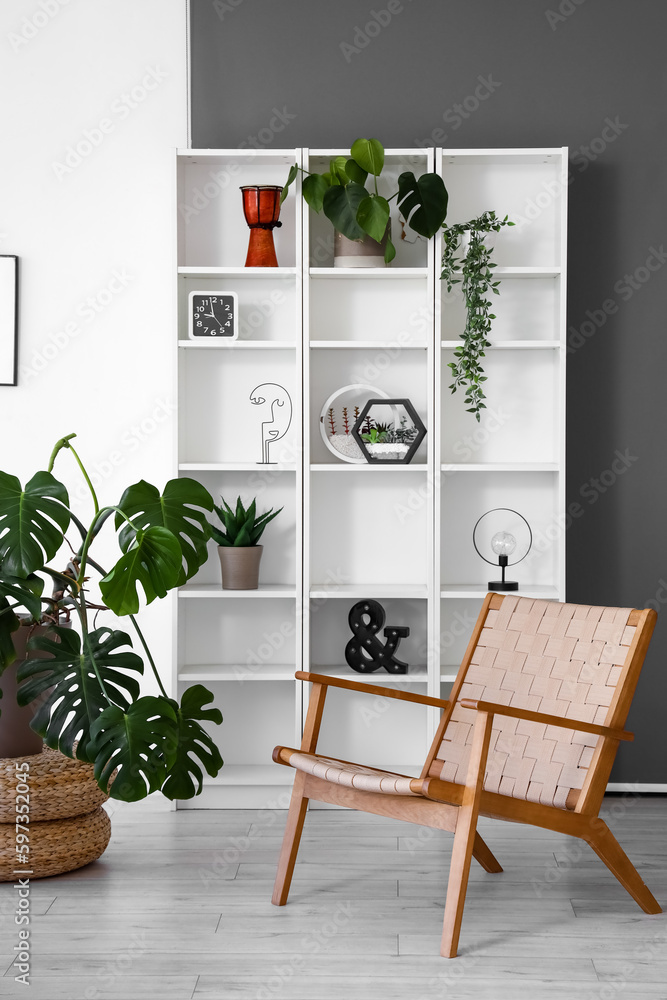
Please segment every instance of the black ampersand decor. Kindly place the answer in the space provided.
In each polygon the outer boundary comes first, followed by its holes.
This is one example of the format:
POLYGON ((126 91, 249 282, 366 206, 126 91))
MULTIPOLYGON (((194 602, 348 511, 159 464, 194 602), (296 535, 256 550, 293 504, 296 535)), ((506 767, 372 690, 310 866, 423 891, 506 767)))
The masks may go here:
POLYGON ((387 640, 385 644, 377 637, 385 622, 385 610, 379 602, 372 600, 363 600, 355 604, 349 612, 348 621, 354 636, 346 644, 345 655, 348 665, 357 672, 371 673, 383 666, 389 674, 404 674, 408 672, 408 664, 398 659, 395 654, 401 639, 409 636, 411 628, 403 626, 386 626, 383 633, 387 640))

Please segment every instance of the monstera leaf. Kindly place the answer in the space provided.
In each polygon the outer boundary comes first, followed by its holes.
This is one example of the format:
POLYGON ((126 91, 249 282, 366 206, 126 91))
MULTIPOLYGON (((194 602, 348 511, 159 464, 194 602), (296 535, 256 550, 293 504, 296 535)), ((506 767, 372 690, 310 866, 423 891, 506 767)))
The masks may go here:
POLYGON ((0 558, 4 573, 17 577, 25 578, 39 569, 55 555, 62 544, 64 533, 70 523, 69 500, 66 488, 48 472, 41 471, 36 473, 23 490, 17 477, 0 472, 0 558))
POLYGON ((220 710, 211 708, 204 710, 202 707, 213 700, 213 695, 202 685, 195 685, 184 691, 180 708, 176 701, 170 701, 177 715, 178 733, 178 740, 175 760, 171 765, 166 781, 162 788, 163 794, 170 799, 188 799, 201 792, 203 781, 202 764, 209 775, 215 777, 224 763, 217 747, 210 736, 197 720, 204 720, 219 724, 223 721, 220 710))
POLYGON ((345 172, 349 180, 357 184, 365 185, 369 173, 364 169, 351 157, 346 161, 345 168, 345 172))
POLYGON ((125 523, 120 533, 119 542, 123 551, 128 552, 136 530, 152 527, 164 527, 172 533, 180 546, 185 565, 176 584, 180 586, 192 577, 208 557, 207 542, 210 532, 204 511, 212 511, 213 499, 201 484, 189 478, 169 480, 161 496, 156 487, 142 480, 125 490, 119 504, 120 510, 131 520, 133 528, 127 524, 121 514, 117 513, 115 521, 116 530, 125 523))
POLYGON ((367 234, 380 243, 384 236, 389 219, 390 209, 389 204, 384 198, 370 195, 360 203, 357 215, 357 220, 367 234))
POLYGON ((137 585, 141 584, 148 605, 157 598, 166 596, 167 592, 178 584, 182 571, 182 550, 176 537, 168 529, 158 526, 135 532, 130 548, 114 567, 100 582, 100 589, 106 605, 119 616, 138 613, 140 603, 137 585))
POLYGON ((5 668, 15 661, 16 655, 12 639, 12 633, 16 631, 20 626, 19 621, 10 604, 4 597, 0 596, 0 674, 1 676, 5 668))
POLYGON ((44 580, 35 574, 31 574, 25 578, 8 576, 0 567, 0 596, 16 601, 12 607, 17 607, 26 611, 35 621, 39 621, 42 613, 40 599, 44 586, 44 580))
POLYGON ((369 139, 359 138, 353 144, 350 151, 353 159, 361 168, 371 174, 378 176, 381 174, 384 164, 384 159, 385 155, 383 145, 376 139, 369 139))
POLYGON ((99 674, 109 698, 124 709, 139 695, 139 684, 135 677, 127 675, 126 671, 143 672, 142 659, 129 649, 115 652, 120 647, 131 647, 130 637, 124 632, 101 628, 89 633, 82 650, 80 637, 74 630, 53 626, 58 641, 42 636, 30 638, 28 649, 51 653, 51 659, 28 658, 17 670, 19 685, 17 699, 20 705, 26 706, 37 697, 48 694, 48 700, 41 705, 31 723, 31 727, 43 737, 47 745, 70 757, 74 756, 73 744, 78 740, 75 757, 91 762, 86 750, 92 725, 109 704, 98 679, 99 674))
POLYGON ((11 636, 20 625, 16 610, 21 609, 27 611, 30 617, 37 622, 41 616, 41 603, 40 598, 44 584, 42 577, 32 574, 25 579, 6 575, 0 566, 0 673, 15 660, 16 654, 11 636), (15 603, 10 604, 8 599, 15 603))
POLYGON ((165 697, 143 696, 125 710, 117 706, 111 706, 105 709, 91 726, 91 739, 87 748, 88 755, 94 762, 95 777, 100 787, 114 798, 124 801, 136 801, 161 788, 173 759, 178 737, 176 712, 171 701, 165 697), (117 773, 110 788, 109 782, 115 770, 117 773))
POLYGON ((398 203, 403 216, 413 230, 427 239, 432 237, 445 220, 448 206, 448 194, 442 178, 435 174, 426 174, 416 180, 414 173, 408 171, 401 174, 398 179, 399 192, 398 203))
POLYGON ((303 196, 308 205, 316 212, 321 212, 323 205, 323 199, 329 187, 326 180, 320 175, 312 174, 304 178, 302 185, 302 190, 303 196))
POLYGON ((362 240, 366 233, 357 221, 357 214, 360 204, 367 196, 366 188, 356 183, 350 183, 345 186, 333 186, 328 188, 323 199, 323 209, 326 216, 333 224, 334 228, 351 240, 362 240))

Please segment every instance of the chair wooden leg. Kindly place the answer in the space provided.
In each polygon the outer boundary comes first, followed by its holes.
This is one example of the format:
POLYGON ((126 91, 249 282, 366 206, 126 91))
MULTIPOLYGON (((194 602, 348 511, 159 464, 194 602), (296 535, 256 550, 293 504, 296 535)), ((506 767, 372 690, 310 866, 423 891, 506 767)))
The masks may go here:
POLYGON ((308 800, 303 794, 305 775, 301 772, 296 772, 284 836, 278 864, 272 899, 272 903, 277 906, 283 906, 287 902, 308 804, 308 800))
POLYGON ((595 833, 590 838, 586 838, 591 847, 643 910, 648 914, 662 913, 662 909, 604 821, 597 819, 595 823, 595 833))
POLYGON ((483 868, 487 873, 499 873, 503 871, 502 867, 495 857, 482 837, 476 831, 472 852, 475 859, 483 868))
POLYGON ((476 838, 476 826, 492 727, 493 717, 483 712, 479 712, 475 726, 465 790, 457 821, 448 884, 441 945, 441 956, 451 958, 456 957, 471 861, 476 838))

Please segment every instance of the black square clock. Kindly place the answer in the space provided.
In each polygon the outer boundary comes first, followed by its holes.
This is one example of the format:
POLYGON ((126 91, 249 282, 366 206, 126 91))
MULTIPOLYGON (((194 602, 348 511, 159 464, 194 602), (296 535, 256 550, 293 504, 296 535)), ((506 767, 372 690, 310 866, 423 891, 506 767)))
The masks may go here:
POLYGON ((189 295, 188 328, 189 338, 195 340, 200 339, 217 338, 221 340, 236 340, 238 336, 237 316, 238 308, 238 297, 235 292, 199 291, 191 291, 189 295))

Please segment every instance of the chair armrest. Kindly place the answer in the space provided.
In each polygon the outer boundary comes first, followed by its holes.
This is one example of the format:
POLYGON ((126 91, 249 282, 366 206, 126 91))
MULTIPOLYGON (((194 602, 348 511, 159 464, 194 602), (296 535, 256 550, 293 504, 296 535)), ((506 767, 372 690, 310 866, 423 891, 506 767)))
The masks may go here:
POLYGON ((635 738, 633 734, 623 730, 539 712, 473 699, 463 698, 459 703, 463 708, 485 712, 491 715, 501 715, 563 728, 579 731, 623 741, 631 741, 635 738))
MULTIPOLYGON (((448 701, 432 697, 376 685, 371 685, 339 678, 307 672, 298 671, 294 674, 297 679, 327 686, 331 686, 364 693, 413 702, 442 709, 446 709, 449 705, 448 701)), ((409 681, 409 675, 405 675, 407 680, 409 681)))

